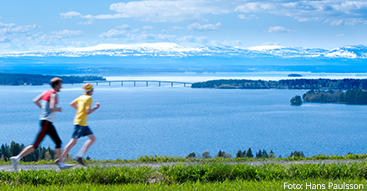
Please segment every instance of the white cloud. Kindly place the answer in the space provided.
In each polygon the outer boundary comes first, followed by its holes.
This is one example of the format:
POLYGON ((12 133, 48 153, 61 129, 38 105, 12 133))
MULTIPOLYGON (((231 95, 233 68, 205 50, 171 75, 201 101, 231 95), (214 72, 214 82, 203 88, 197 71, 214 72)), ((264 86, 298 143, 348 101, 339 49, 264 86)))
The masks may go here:
POLYGON ((196 20, 202 18, 203 15, 208 14, 223 14, 232 12, 234 7, 229 5, 227 2, 219 0, 214 3, 210 1, 194 0, 182 1, 171 1, 163 0, 153 1, 147 0, 145 1, 133 1, 126 3, 115 3, 110 5, 110 10, 117 12, 118 13, 112 14, 86 15, 83 15, 78 12, 72 11, 65 13, 60 14, 61 18, 70 18, 77 17, 91 19, 106 19, 129 18, 135 18, 143 21, 156 22, 176 22, 186 20, 196 20))
MULTIPOLYGON (((144 0, 142 1, 132 1, 125 3, 114 3, 109 6, 110 10, 115 11, 115 14, 111 14, 83 15, 77 11, 72 11, 59 14, 63 18, 72 18, 76 17, 88 19, 105 19, 128 18, 134 18, 142 21, 155 22, 176 22, 188 20, 206 20, 203 15, 210 14, 226 14, 235 12, 250 13, 258 13, 262 12, 284 16, 291 17, 300 22, 312 21, 323 22, 333 25, 337 25, 346 24, 350 25, 359 24, 367 24, 367 1, 363 0, 315 0, 311 1, 299 0, 264 0, 260 1, 254 0, 237 0, 233 1, 217 0, 213 1, 201 0, 179 0, 175 1, 165 0, 144 0)), ((246 16, 241 13, 237 18, 244 19, 257 19, 255 15, 246 16)))
POLYGON ((279 26, 275 26, 273 27, 269 27, 268 31, 266 32, 271 33, 283 33, 294 32, 294 30, 283 28, 285 27, 279 26))
POLYGON ((339 19, 341 20, 327 20, 323 22, 328 23, 333 26, 338 26, 342 24, 343 24, 343 20, 339 19))
POLYGON ((339 37, 340 36, 344 36, 344 32, 343 34, 336 34, 335 36, 339 37))
POLYGON ((141 20, 155 22, 175 22, 185 20, 198 19, 204 14, 216 14, 229 13, 231 9, 225 9, 226 6, 222 6, 221 7, 222 3, 213 3, 210 1, 194 1, 187 1, 134 1, 126 3, 115 3, 110 5, 110 9, 119 13, 121 15, 115 15, 122 17, 137 18, 141 20))
POLYGON ((239 14, 238 17, 239 19, 250 20, 254 19, 258 19, 259 18, 254 15, 246 16, 242 14, 239 14))
POLYGON ((302 1, 298 0, 288 1, 284 0, 274 1, 269 0, 264 2, 259 2, 251 0, 243 4, 236 7, 235 11, 239 12, 250 13, 266 12, 267 13, 291 17, 301 22, 312 21, 322 21, 331 25, 336 25, 347 24, 351 25, 358 24, 367 24, 367 2, 363 0, 346 1, 344 0, 329 0, 307 1, 302 1))
POLYGON ((58 38, 70 38, 78 36, 82 36, 83 34, 84 33, 80 30, 72 30, 64 29, 66 30, 58 31, 52 31, 51 34, 58 38))
POLYGON ((170 27, 169 29, 164 29, 163 28, 162 33, 168 33, 181 30, 187 30, 185 28, 178 26, 172 26, 174 27, 170 27))
POLYGON ((6 37, 8 36, 2 36, 4 37, 0 37, 0 43, 7 43, 11 41, 10 38, 6 37))
POLYGON ((34 24, 32 25, 17 26, 13 23, 10 24, 0 23, 0 34, 14 34, 14 35, 22 33, 27 33, 32 29, 36 28, 38 26, 34 24))
POLYGON ((131 27, 127 24, 124 24, 115 28, 119 28, 126 29, 131 27))
POLYGON ((189 36, 185 36, 177 39, 178 41, 185 42, 200 43, 207 43, 208 41, 208 37, 195 37, 191 35, 189 36))
MULTIPOLYGON (((141 30, 138 28, 133 29, 128 25, 123 25, 116 28, 122 28, 120 29, 111 29, 106 32, 100 33, 99 37, 112 40, 117 40, 127 42, 139 42, 143 41, 150 42, 155 42, 176 41, 179 39, 175 36, 177 35, 161 34, 157 34, 149 33, 145 30, 141 30)), ((144 29, 153 29, 153 27, 151 26, 145 26, 141 28, 144 29)))
POLYGON ((112 29, 99 35, 100 37, 105 38, 116 38, 127 37, 129 33, 126 32, 126 30, 120 30, 112 29))
POLYGON ((93 21, 91 20, 88 21, 76 23, 79 25, 92 25, 93 23, 93 21))
POLYGON ((106 38, 122 40, 133 42, 139 42, 143 40, 148 41, 174 41, 176 38, 176 36, 174 35, 158 34, 146 33, 138 33, 141 31, 138 29, 134 29, 130 31, 112 29, 99 35, 102 38, 106 38))
POLYGON ((202 25, 198 23, 194 23, 186 27, 190 30, 205 31, 212 30, 216 30, 220 28, 218 27, 222 25, 221 24, 219 21, 218 23, 214 25, 212 24, 210 24, 202 25))
POLYGON ((9 24, 3 23, 0 22, 0 28, 12 27, 17 26, 13 23, 9 24))
POLYGON ((69 11, 71 12, 64 13, 60 13, 61 18, 66 18, 79 17, 83 17, 81 13, 73 11, 69 11))
POLYGON ((214 40, 209 43, 216 46, 241 46, 242 44, 240 40, 226 40, 222 41, 214 40))
POLYGON ((79 30, 67 30, 69 29, 58 31, 53 31, 49 34, 45 34, 35 29, 42 28, 36 24, 19 26, 13 23, 0 23, 0 39, 1 47, 6 47, 10 49, 17 50, 24 49, 22 50, 30 49, 34 49, 41 46, 47 46, 51 47, 58 46, 62 46, 72 44, 72 42, 68 39, 79 36, 83 36, 83 32, 79 30))
POLYGON ((153 26, 143 26, 142 29, 146 30, 150 30, 154 28, 153 26))

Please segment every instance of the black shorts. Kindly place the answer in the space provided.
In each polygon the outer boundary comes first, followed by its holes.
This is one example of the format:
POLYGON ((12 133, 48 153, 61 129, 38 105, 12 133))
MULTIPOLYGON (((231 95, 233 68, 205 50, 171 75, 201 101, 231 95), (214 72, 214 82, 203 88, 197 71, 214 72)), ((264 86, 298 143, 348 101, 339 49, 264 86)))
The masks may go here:
POLYGON ((62 143, 57 133, 55 128, 52 123, 46 120, 41 120, 40 123, 41 128, 40 131, 37 136, 35 141, 32 147, 36 149, 42 141, 44 139, 45 135, 49 135, 54 142, 55 142, 56 146, 55 148, 61 148, 61 143, 62 143))
POLYGON ((75 125, 75 129, 73 134, 72 137, 73 138, 78 138, 93 134, 93 133, 88 126, 75 125))

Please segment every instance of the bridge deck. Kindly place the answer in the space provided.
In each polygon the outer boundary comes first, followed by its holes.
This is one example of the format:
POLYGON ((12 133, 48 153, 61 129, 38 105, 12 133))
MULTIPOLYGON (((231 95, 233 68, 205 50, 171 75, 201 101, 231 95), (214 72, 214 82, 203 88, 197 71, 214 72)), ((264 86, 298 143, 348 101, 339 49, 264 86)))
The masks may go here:
POLYGON ((123 83, 126 82, 134 82, 134 86, 136 86, 136 82, 145 82, 146 84, 147 87, 149 83, 150 82, 154 82, 159 83, 159 86, 161 86, 161 83, 170 83, 172 88, 174 84, 183 84, 185 88, 186 86, 186 84, 193 84, 193 82, 186 82, 172 81, 168 81, 150 80, 115 80, 107 81, 97 80, 95 81, 84 81, 84 83, 94 83, 98 86, 99 83, 109 83, 109 86, 111 86, 111 83, 116 82, 120 82, 122 87, 123 85, 123 83))

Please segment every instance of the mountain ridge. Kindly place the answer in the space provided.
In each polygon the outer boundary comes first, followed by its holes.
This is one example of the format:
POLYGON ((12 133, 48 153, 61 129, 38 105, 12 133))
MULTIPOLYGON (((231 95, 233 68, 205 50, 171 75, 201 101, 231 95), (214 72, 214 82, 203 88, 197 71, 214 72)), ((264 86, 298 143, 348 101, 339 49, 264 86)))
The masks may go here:
POLYGON ((353 59, 367 59, 367 45, 351 45, 343 46, 332 49, 293 47, 287 47, 272 45, 257 46, 249 47, 229 46, 207 45, 181 45, 174 43, 142 43, 140 44, 101 44, 94 46, 78 48, 64 48, 45 51, 25 51, 0 53, 0 57, 75 57, 98 56, 134 57, 193 57, 197 56, 212 57, 244 57, 253 58, 270 57, 283 58, 330 59, 338 58, 353 59))

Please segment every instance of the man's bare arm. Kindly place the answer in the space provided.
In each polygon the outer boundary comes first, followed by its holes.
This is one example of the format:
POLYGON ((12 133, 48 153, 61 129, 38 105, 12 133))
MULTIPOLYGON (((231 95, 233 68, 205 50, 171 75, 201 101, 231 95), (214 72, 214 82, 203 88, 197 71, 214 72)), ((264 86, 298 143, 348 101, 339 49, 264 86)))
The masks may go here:
POLYGON ((87 114, 91 114, 92 113, 96 110, 98 109, 100 104, 98 103, 96 103, 95 107, 92 109, 87 109, 86 112, 87 114))
POLYGON ((57 95, 55 94, 51 94, 50 99, 50 110, 55 111, 61 112, 62 111, 61 108, 57 108, 56 106, 57 100, 57 95))
POLYGON ((77 105, 75 101, 74 101, 70 103, 70 106, 74 108, 76 110, 78 110, 77 105))
POLYGON ((37 96, 37 97, 33 99, 33 101, 41 110, 42 108, 42 107, 40 103, 39 102, 41 99, 44 93, 41 93, 41 94, 37 96))

